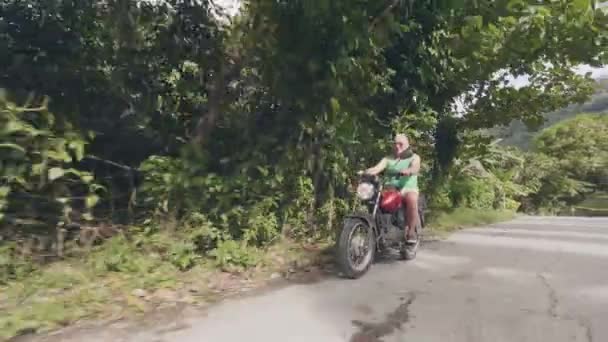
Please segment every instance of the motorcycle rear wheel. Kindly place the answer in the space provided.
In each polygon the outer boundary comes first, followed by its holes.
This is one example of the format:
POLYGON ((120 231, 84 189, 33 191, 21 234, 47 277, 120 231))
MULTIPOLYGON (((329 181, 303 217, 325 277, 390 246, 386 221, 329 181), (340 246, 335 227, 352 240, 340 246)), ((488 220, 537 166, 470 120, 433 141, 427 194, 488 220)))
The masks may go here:
POLYGON ((337 263, 340 269, 345 276, 352 279, 357 279, 366 273, 369 269, 374 261, 376 249, 376 239, 374 230, 367 222, 361 219, 346 219, 338 241, 337 252, 337 263), (353 261, 353 256, 357 258, 353 261))

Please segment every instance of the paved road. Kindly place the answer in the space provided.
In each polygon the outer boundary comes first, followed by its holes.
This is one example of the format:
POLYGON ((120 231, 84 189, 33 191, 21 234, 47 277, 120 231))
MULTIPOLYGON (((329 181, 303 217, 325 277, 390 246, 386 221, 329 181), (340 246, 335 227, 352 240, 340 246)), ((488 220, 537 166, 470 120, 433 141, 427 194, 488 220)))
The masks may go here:
MULTIPOLYGON (((358 280, 329 279, 315 284, 291 286, 259 296, 225 302, 212 310, 204 317, 193 315, 185 317, 177 327, 171 323, 120 337, 114 335, 113 340, 152 342, 239 342, 243 341, 288 342, 398 342, 472 342, 481 341, 496 342, 511 341, 515 342, 608 341, 608 218, 557 218, 523 217, 514 221, 483 228, 462 231, 441 242, 428 243, 413 262, 394 261, 376 264, 366 276, 358 280)), ((104 341, 110 337, 91 332, 65 339, 71 341, 104 341)))

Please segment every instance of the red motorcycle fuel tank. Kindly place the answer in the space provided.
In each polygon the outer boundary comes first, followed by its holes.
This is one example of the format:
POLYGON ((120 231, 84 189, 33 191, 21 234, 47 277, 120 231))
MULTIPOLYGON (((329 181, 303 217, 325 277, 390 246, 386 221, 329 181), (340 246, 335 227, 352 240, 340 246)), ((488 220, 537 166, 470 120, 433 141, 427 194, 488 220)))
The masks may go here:
POLYGON ((380 208, 385 212, 393 213, 401 208, 402 204, 402 197, 399 191, 392 189, 383 191, 380 202, 380 208))

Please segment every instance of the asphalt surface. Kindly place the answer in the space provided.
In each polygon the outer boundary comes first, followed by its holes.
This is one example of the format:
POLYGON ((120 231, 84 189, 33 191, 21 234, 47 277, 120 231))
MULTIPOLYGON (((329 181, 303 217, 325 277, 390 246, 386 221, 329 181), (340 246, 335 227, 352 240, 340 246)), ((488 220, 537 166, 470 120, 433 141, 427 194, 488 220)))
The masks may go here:
POLYGON ((464 230, 443 241, 426 243, 415 261, 386 260, 374 265, 368 274, 357 280, 330 278, 313 284, 288 286, 262 295, 226 301, 203 315, 191 314, 177 320, 168 318, 154 327, 119 335, 103 329, 84 331, 64 337, 63 341, 221 342, 261 341, 268 342, 377 342, 474 342, 478 341, 557 342, 566 341, 599 342, 608 341, 608 218, 572 218, 522 217, 510 222, 482 228, 464 230))

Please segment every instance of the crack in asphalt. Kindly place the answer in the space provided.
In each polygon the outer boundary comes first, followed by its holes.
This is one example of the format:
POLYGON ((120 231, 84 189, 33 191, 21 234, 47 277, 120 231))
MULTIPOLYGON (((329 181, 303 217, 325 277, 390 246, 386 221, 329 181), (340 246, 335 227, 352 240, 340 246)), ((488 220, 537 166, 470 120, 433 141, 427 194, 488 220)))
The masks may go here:
POLYGON ((386 315, 386 318, 381 323, 373 323, 354 320, 351 322, 359 328, 359 332, 352 335, 349 342, 382 342, 382 338, 396 331, 401 329, 404 324, 409 321, 410 315, 409 308, 416 298, 416 293, 409 293, 408 298, 401 298, 404 302, 397 307, 394 311, 386 315))
POLYGON ((585 331, 586 342, 593 342, 594 340, 591 324, 589 321, 581 317, 579 317, 576 321, 585 331))
POLYGON ((537 276, 543 285, 547 290, 550 305, 546 312, 550 317, 561 320, 568 321, 573 321, 577 323, 585 332, 585 336, 586 342, 593 342, 594 340, 591 324, 588 320, 582 317, 578 317, 565 314, 562 315, 558 313, 559 299, 557 293, 555 289, 550 283, 545 275, 541 273, 538 273, 537 276))
POLYGON ((556 292, 549 282, 546 276, 541 273, 537 274, 538 279, 539 278, 543 285, 547 290, 549 301, 549 307, 546 312, 552 317, 559 318, 559 313, 558 315, 557 309, 559 304, 559 300, 556 292))

